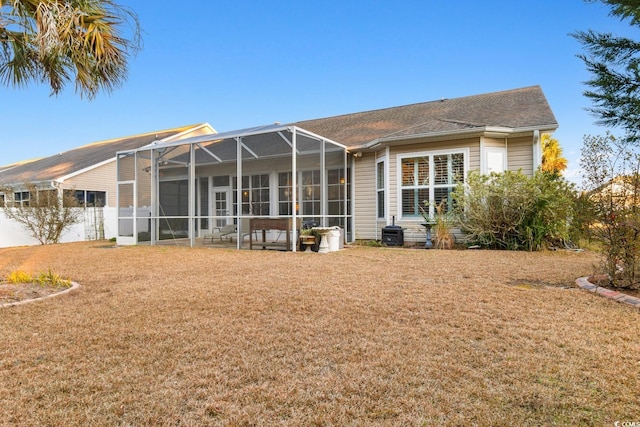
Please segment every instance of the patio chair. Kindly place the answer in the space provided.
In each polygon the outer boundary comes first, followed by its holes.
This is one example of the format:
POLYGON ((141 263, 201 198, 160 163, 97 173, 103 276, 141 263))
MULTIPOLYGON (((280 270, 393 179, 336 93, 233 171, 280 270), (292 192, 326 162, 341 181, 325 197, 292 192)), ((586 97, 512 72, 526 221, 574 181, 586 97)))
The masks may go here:
POLYGON ((204 234, 203 239, 203 244, 207 243, 208 238, 213 245, 215 239, 222 241, 226 239, 231 239, 236 232, 237 228, 235 224, 229 224, 221 227, 215 227, 208 233, 204 234))
MULTIPOLYGON (((247 219, 243 220, 242 219, 241 225, 242 223, 240 230, 240 237, 241 241, 244 241, 245 237, 249 236, 251 234, 250 227, 250 221, 247 219)), ((230 237, 231 242, 233 242, 233 239, 236 234, 235 231, 230 237)), ((253 232, 257 235, 257 230, 253 232)))

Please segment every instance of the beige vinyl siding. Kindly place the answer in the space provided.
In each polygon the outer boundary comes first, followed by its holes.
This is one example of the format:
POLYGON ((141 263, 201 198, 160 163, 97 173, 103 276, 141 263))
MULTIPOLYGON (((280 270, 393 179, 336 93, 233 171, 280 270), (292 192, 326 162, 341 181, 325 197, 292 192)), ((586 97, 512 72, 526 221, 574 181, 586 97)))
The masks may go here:
POLYGON ((519 138, 508 139, 508 170, 515 171, 521 170, 523 174, 530 176, 533 175, 533 152, 532 137, 523 137, 519 138))
POLYGON ((388 200, 388 208, 385 219, 377 219, 376 206, 376 161, 383 155, 384 151, 377 153, 366 153, 360 158, 355 159, 355 230, 354 237, 358 240, 376 239, 381 240, 381 229, 392 222, 392 217, 396 216, 396 224, 405 228, 405 241, 410 242, 424 242, 425 231, 419 219, 399 221, 397 194, 397 161, 398 155, 416 152, 463 149, 469 149, 468 165, 470 170, 479 169, 480 163, 480 149, 479 138, 464 139, 448 141, 419 143, 393 147, 390 150, 390 157, 385 159, 388 172, 386 186, 386 196, 388 200))
POLYGON ((505 148, 505 141, 507 141, 503 138, 493 138, 485 137, 484 140, 484 144, 485 148, 505 148))
POLYGON ((106 191, 106 206, 111 207, 115 207, 117 202, 116 199, 116 162, 114 157, 114 161, 110 162, 91 170, 68 179, 63 184, 63 189, 70 189, 94 191, 106 191))
MULTIPOLYGON (((393 147, 391 150, 391 162, 396 164, 398 155, 416 152, 447 150, 452 150, 464 148, 469 149, 469 158, 468 162, 469 166, 469 170, 478 170, 480 167, 480 141, 478 137, 455 140, 421 143, 393 147)), ((395 175, 391 175, 392 179, 395 175)))
POLYGON ((375 175, 376 167, 376 157, 374 153, 364 153, 362 157, 355 159, 354 198, 355 198, 354 215, 354 238, 358 240, 379 239, 380 237, 376 235, 377 222, 376 215, 376 179, 375 175))

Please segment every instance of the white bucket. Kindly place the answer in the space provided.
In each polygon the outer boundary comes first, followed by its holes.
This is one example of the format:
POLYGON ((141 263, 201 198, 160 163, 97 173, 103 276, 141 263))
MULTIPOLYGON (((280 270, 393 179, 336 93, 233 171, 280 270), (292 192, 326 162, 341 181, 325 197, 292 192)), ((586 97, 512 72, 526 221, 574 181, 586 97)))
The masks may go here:
POLYGON ((340 227, 335 227, 329 232, 328 239, 329 251, 331 252, 338 251, 340 248, 340 243, 341 231, 340 227))

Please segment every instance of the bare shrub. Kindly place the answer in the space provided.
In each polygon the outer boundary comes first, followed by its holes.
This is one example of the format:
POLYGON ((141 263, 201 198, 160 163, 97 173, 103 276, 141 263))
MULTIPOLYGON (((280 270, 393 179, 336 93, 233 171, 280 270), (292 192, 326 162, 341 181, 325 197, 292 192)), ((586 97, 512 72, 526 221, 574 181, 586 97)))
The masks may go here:
POLYGON ((577 194, 572 185, 559 175, 537 171, 532 178, 519 172, 508 171, 500 174, 483 175, 471 172, 467 184, 458 186, 453 194, 457 224, 467 235, 467 240, 476 244, 493 249, 526 250, 537 250, 554 245, 561 245, 571 239, 574 214, 574 207, 577 194))
MULTIPOLYGON (((29 196, 27 202, 18 202, 14 200, 8 200, 4 212, 6 217, 20 224, 37 240, 42 244, 53 244, 58 243, 64 231, 81 220, 81 213, 76 200, 71 193, 65 192, 61 196, 56 189, 42 190, 31 184, 27 186, 29 196)), ((13 189, 4 189, 5 194, 13 194, 13 189)))
POLYGON ((603 262, 605 272, 609 275, 610 284, 616 287, 640 289, 640 212, 638 208, 640 201, 640 154, 637 147, 608 133, 604 136, 585 136, 582 152, 581 165, 583 172, 584 184, 587 189, 587 194, 592 204, 595 221, 590 231, 592 237, 601 243, 600 247, 604 257, 603 262))

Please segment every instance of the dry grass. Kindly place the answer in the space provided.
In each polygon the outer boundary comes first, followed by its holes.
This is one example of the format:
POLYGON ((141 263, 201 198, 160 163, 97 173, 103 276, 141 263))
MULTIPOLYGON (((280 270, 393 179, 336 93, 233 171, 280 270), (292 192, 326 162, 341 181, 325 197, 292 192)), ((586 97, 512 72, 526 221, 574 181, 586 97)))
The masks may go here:
POLYGON ((588 253, 522 253, 479 251, 428 251, 360 247, 329 254, 152 247, 105 248, 103 243, 94 242, 43 247, 0 249, 0 275, 18 269, 33 272, 50 270, 81 283, 83 287, 66 295, 28 305, 0 309, 0 423, 7 425, 450 425, 603 425, 617 420, 638 421, 640 393, 640 315, 635 309, 572 287, 576 278, 594 273, 595 256, 588 253))

